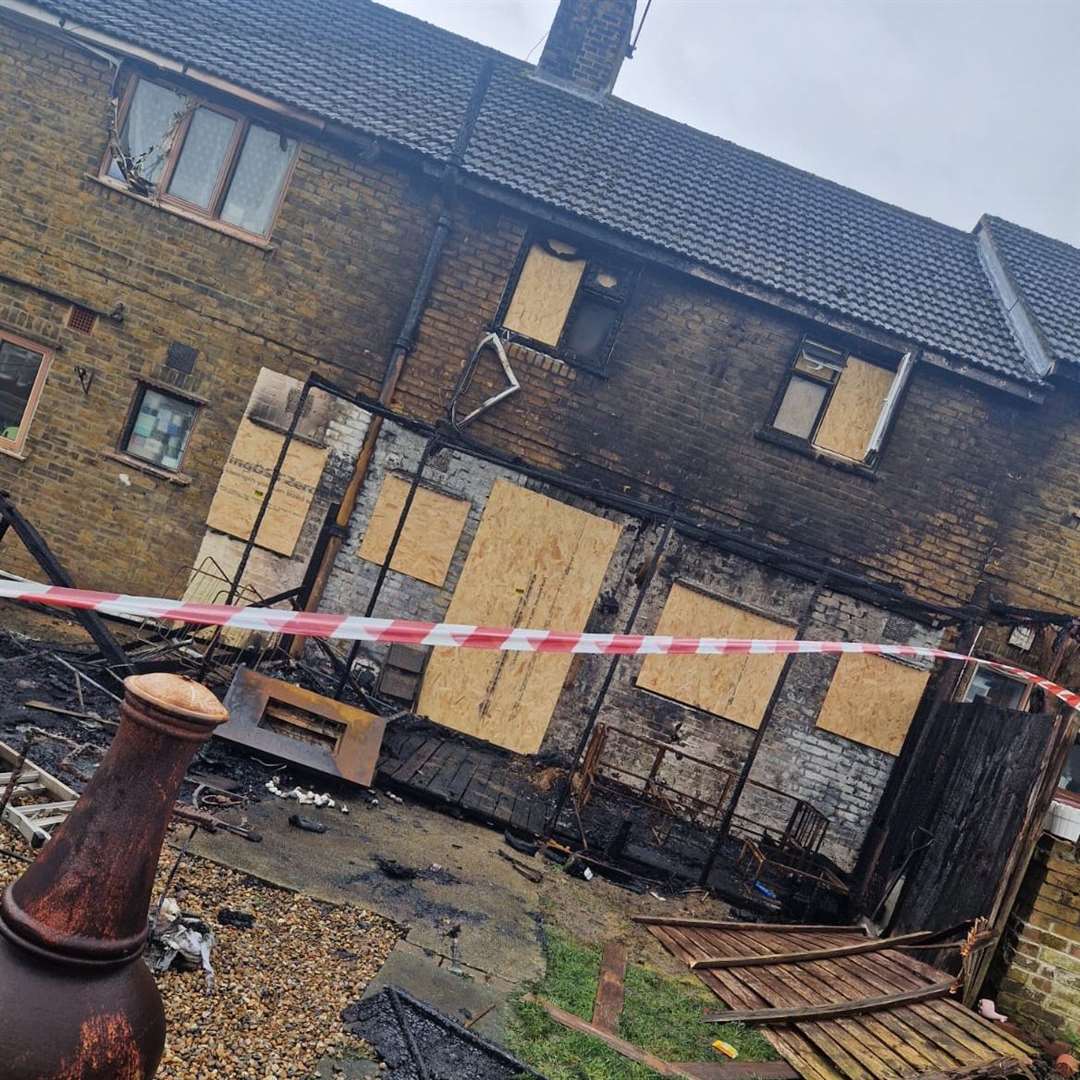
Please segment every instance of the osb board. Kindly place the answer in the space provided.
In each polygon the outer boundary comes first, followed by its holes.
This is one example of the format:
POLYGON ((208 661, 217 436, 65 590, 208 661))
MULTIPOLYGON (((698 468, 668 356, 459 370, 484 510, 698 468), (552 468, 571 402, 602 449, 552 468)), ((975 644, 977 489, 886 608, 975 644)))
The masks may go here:
MULTIPOLYGON (((245 418, 240 423, 207 518, 207 526, 243 540, 249 536, 283 443, 284 436, 260 426, 245 418)), ((288 556, 292 555, 317 487, 328 453, 327 449, 295 441, 290 447, 256 540, 261 547, 288 556)))
MULTIPOLYGON (((471 505, 468 501, 418 487, 391 561, 391 569, 437 586, 443 585, 467 519, 471 505)), ((358 554, 362 558, 381 565, 385 559, 410 487, 409 482, 390 473, 384 480, 358 554)))
MULTIPOLYGON (((752 728, 760 726, 764 710, 784 664, 784 655, 738 655, 717 656, 648 656, 644 662, 637 678, 637 686, 752 728)), ((720 637, 742 639, 758 638, 791 640, 795 634, 794 628, 732 605, 677 583, 672 586, 655 633, 680 637, 720 637)))
POLYGON ((895 376, 893 371, 865 362, 854 357, 849 357, 831 398, 825 415, 814 440, 816 446, 856 461, 862 461, 866 455, 870 439, 882 410, 884 401, 895 376))
POLYGON ((553 346, 558 342, 585 267, 584 259, 571 261, 553 256, 538 244, 532 246, 522 268, 514 293, 503 320, 504 327, 553 346))
POLYGON ((916 708, 923 694, 930 673, 900 664, 875 655, 843 653, 838 664, 817 721, 819 728, 894 755, 900 751, 916 708))
MULTIPOLYGON (((503 480, 497 480, 487 501, 484 513, 446 616, 446 622, 506 627, 550 628, 574 632, 585 629, 622 527, 503 480)), ((516 752, 530 754, 539 750, 573 658, 567 654, 537 654, 464 649, 435 649, 427 668, 417 711, 438 722, 516 752)))

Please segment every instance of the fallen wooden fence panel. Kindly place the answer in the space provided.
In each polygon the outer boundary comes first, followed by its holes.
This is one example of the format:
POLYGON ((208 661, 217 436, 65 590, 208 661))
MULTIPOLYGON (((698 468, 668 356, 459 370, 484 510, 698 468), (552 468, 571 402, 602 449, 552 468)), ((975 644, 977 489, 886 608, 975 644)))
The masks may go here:
POLYGON ((852 927, 774 927, 746 923, 722 925, 655 918, 644 924, 670 953, 687 964, 717 956, 765 957, 766 965, 696 969, 696 976, 732 1010, 715 1018, 730 1021, 748 1013, 778 1010, 806 1010, 826 1004, 844 1007, 842 1015, 790 1018, 762 1028, 762 1034, 805 1080, 896 1080, 913 1077, 935 1080, 977 1080, 1003 1075, 1003 1061, 1017 1073, 1029 1065, 1034 1052, 999 1026, 991 1023, 949 997, 937 996, 947 975, 895 947, 837 955, 834 950, 850 946, 852 927), (918 997, 866 1011, 868 1000, 913 993, 918 997), (794 949, 820 954, 814 959, 774 962, 794 949))

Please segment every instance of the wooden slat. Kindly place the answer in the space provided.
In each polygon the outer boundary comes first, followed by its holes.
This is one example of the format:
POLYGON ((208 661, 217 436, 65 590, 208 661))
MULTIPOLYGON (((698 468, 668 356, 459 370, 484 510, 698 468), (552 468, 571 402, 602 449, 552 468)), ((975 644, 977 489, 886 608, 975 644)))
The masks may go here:
MULTIPOLYGON (((921 1053, 918 1047, 909 1047, 908 1042, 913 1034, 915 1043, 920 1041, 915 1033, 906 1031, 902 1026, 884 1023, 876 1017, 866 1017, 837 1020, 840 1029, 854 1036, 891 1070, 905 1076, 914 1069, 920 1070, 940 1064, 952 1064, 948 1057, 942 1061, 935 1057, 921 1053)), ((855 999, 874 995, 874 989, 856 978, 839 978, 827 971, 822 975, 823 962, 819 961, 804 965, 785 968, 793 980, 807 988, 811 1001, 820 1001, 841 995, 855 999)), ((804 935, 786 938, 808 946, 822 943, 826 938, 804 935)), ((828 966, 834 970, 839 970, 842 962, 837 960, 828 966)), ((774 945, 780 940, 770 936, 765 943, 774 945)))
POLYGON ((767 966, 877 952, 900 945, 923 940, 935 936, 935 932, 923 931, 882 939, 873 939, 839 946, 782 953, 774 953, 752 956, 722 956, 708 957, 696 961, 691 965, 692 969, 734 967, 767 966))
POLYGON ((778 924, 761 924, 727 920, 716 920, 680 917, 641 915, 632 915, 631 921, 643 925, 652 926, 656 925, 689 928, 747 930, 761 930, 776 933, 795 933, 820 932, 842 934, 855 933, 866 937, 866 932, 862 926, 849 926, 778 924))
MULTIPOLYGON (((858 1033, 840 1023, 816 1022, 803 1025, 799 1029, 826 1059, 830 1061, 846 1076, 854 1080, 882 1077, 893 1080, 901 1074, 894 1070, 858 1037, 858 1033)), ((797 986, 788 986, 783 969, 749 971, 734 970, 723 972, 752 990, 770 1006, 807 1002, 809 996, 797 986)), ((731 949, 747 948, 755 952, 772 951, 756 934, 736 934, 731 931, 698 931, 700 949, 707 952, 718 944, 731 949)))
POLYGON ((776 1023, 806 1020, 818 1020, 846 1016, 855 1016, 896 1005, 923 1001, 948 994, 954 985, 954 980, 948 979, 923 988, 874 997, 802 1007, 781 1007, 758 1010, 744 1010, 734 1011, 729 1015, 722 1013, 707 1014, 704 1019, 711 1022, 743 1022, 776 1023))
MULTIPOLYGON (((889 1044, 882 1041, 859 1024, 843 1019, 809 1020, 802 1021, 798 1026, 845 1074, 855 1080, 870 1076, 882 1080, 895 1080, 907 1071, 904 1062, 897 1057, 889 1044)), ((823 995, 831 995, 835 991, 827 985, 816 985, 793 965, 770 968, 733 969, 731 973, 748 985, 758 988, 774 1007, 811 1005, 823 995)), ((753 949, 760 955, 770 955, 782 939, 760 932, 736 935, 732 932, 707 931, 712 941, 732 949, 744 945, 753 949)))
MULTIPOLYGON (((904 1008, 865 1017, 862 1022, 868 1025, 878 1025, 891 1034, 895 1050, 919 1072, 937 1068, 948 1068, 965 1059, 963 1052, 954 1057, 939 1048, 934 1039, 928 1039, 921 1029, 924 1025, 922 1021, 912 1022, 904 1008)), ((877 975, 874 965, 875 957, 814 961, 808 968, 821 972, 823 977, 836 985, 843 985, 853 991, 879 993, 908 988, 911 983, 899 988, 886 983, 877 975)), ((807 943, 814 943, 820 939, 809 938, 807 943)))
POLYGON ((680 1080, 698 1080, 693 1074, 685 1071, 626 1041, 609 1031, 598 1027, 538 996, 526 994, 524 1000, 539 1005, 554 1020, 568 1029, 590 1035, 600 1040, 621 1055, 631 1060, 647 1066, 662 1076, 680 1078, 680 1080))
MULTIPOLYGON (((842 1076, 809 1040, 792 1028, 770 1028, 764 1032, 765 1037, 806 1080, 842 1080, 842 1076)), ((748 992, 735 980, 723 974, 705 971, 698 974, 699 979, 725 1003, 749 1007, 765 1003, 758 995, 748 992)), ((648 925, 650 932, 678 959, 687 962, 696 956, 684 936, 685 928, 653 923, 648 925)))
POLYGON ((592 1025, 615 1033, 623 1007, 624 995, 624 983, 627 961, 627 945, 616 942, 606 942, 603 947, 598 984, 593 1008, 592 1025))

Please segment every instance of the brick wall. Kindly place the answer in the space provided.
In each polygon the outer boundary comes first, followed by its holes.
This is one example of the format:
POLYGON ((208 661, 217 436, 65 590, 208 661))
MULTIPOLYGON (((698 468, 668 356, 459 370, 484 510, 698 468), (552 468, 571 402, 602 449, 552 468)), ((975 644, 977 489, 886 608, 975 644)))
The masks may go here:
MULTIPOLYGON (((723 293, 713 286, 645 266, 615 344, 606 378, 579 371, 517 346, 509 350, 522 390, 473 424, 474 436, 581 479, 656 499, 673 491, 719 523, 740 527, 869 573, 903 582, 915 595, 952 602, 967 601, 997 543, 999 527, 1016 490, 1009 480, 1046 448, 1026 438, 1039 425, 1038 410, 1028 403, 925 364, 917 366, 875 478, 852 474, 756 438, 801 335, 810 327, 805 321, 723 293)), ((524 223, 476 204, 460 216, 397 399, 405 409, 433 418, 455 376, 497 310, 524 235, 524 223)), ((469 408, 505 384, 495 362, 483 361, 466 398, 469 408)))
MULTIPOLYGON (((851 866, 892 766, 894 756, 815 727, 836 663, 836 657, 801 656, 794 659, 751 779, 812 803, 832 820, 823 850, 843 866, 851 866)), ((461 452, 442 450, 432 458, 423 478, 438 490, 470 501, 470 510, 444 585, 438 587, 392 570, 388 572, 375 609, 376 616, 408 612, 411 617, 435 621, 444 618, 495 480, 500 477, 619 523, 623 528, 587 627, 596 632, 622 631, 638 594, 635 579, 653 555, 661 528, 461 452)), ((813 585, 677 535, 669 541, 634 628, 640 632, 653 632, 673 582, 682 579, 780 620, 798 621, 813 595, 813 585)), ((624 657, 600 712, 600 720, 673 744, 686 753, 737 771, 753 738, 754 730, 635 686, 642 660, 624 657)), ((388 422, 374 454, 370 475, 350 525, 350 535, 330 577, 325 600, 326 610, 365 611, 380 566, 357 555, 383 483, 389 472, 409 477, 421 455, 424 439, 388 422)), ((813 605, 806 636, 817 639, 865 639, 914 644, 937 644, 941 633, 826 589, 813 605)), ((608 666, 606 658, 575 657, 540 752, 565 757, 577 743, 608 666)), ((794 807, 791 800, 751 788, 739 811, 780 830, 794 807)), ((696 796, 717 798, 716 774, 684 760, 671 762, 665 777, 696 796)), ((623 742, 616 750, 630 767, 648 768, 640 745, 623 742)), ((373 669, 381 665, 386 647, 362 645, 360 658, 373 669)))
MULTIPOLYGON (((317 360, 348 365, 363 388, 375 389, 390 342, 406 308, 432 225, 431 194, 424 185, 369 154, 366 161, 305 139, 268 252, 103 187, 86 175, 96 174, 106 143, 106 117, 111 71, 105 62, 0 16, 0 206, 0 326, 59 348, 22 460, 0 454, 0 487, 10 490, 81 584, 93 587, 152 591, 194 558, 224 459, 261 366, 303 378, 317 360), (107 457, 119 439, 138 376, 175 378, 164 366, 167 347, 176 340, 198 349, 195 372, 184 388, 209 400, 197 423, 184 467, 192 482, 181 486, 107 457), (109 312, 120 301, 127 311, 122 325, 101 319, 90 338, 64 328, 69 305, 4 281, 6 274, 109 312), (76 364, 95 369, 93 385, 85 394, 72 370, 76 364)), ((9 538, 2 551, 5 568, 35 573, 9 538)))
POLYGON ((1041 1033, 1052 1036, 1068 1031, 1080 1034, 1080 859, 1074 844, 1044 834, 1029 867, 1013 915, 1003 954, 1003 969, 1000 976, 997 1003, 1000 1011, 1013 1014, 1024 1024, 1041 1033))

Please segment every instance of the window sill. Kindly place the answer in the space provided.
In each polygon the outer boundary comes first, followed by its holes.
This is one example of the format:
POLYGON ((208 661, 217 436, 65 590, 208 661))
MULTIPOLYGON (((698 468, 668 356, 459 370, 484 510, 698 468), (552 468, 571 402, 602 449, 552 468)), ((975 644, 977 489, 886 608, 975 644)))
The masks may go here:
POLYGON ((872 480, 879 479, 876 467, 846 459, 814 447, 802 440, 770 428, 761 428, 755 431, 754 436, 758 440, 790 450, 803 456, 844 472, 860 476, 872 480))
POLYGON ((19 461, 26 461, 28 456, 25 450, 18 450, 12 447, 0 445, 0 455, 7 456, 19 461))
POLYGON ((500 326, 495 326, 492 330, 501 337, 505 345, 513 346, 530 354, 530 358, 550 370, 574 377, 580 372, 602 379, 608 378, 606 359, 602 367, 583 363, 556 348, 500 326))
POLYGON ((106 450, 101 453, 104 458, 118 462, 136 470, 181 487, 189 486, 192 482, 192 476, 182 473, 169 471, 119 451, 106 450))
POLYGON ((143 196, 132 191, 124 185, 107 177, 86 173, 83 178, 106 189, 120 194, 135 201, 155 208, 236 240, 240 242, 267 252, 273 252, 276 246, 266 239, 228 225, 224 223, 201 215, 170 202, 165 202, 160 199, 143 196))

